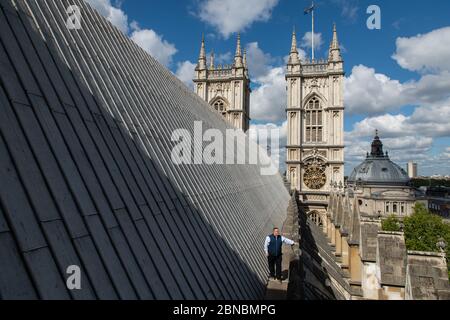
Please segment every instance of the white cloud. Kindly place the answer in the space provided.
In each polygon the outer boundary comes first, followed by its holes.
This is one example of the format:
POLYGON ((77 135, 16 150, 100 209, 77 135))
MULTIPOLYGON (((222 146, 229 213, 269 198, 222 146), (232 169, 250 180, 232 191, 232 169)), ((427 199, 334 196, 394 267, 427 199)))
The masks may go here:
POLYGON ((343 5, 342 14, 343 16, 350 19, 351 20, 355 20, 358 12, 359 8, 354 6, 348 5, 344 6, 343 5))
POLYGON ((431 74, 422 76, 418 81, 409 81, 404 83, 390 78, 384 74, 376 73, 375 69, 367 67, 363 65, 358 65, 353 68, 350 76, 345 79, 345 86, 344 97, 347 109, 350 114, 381 114, 385 112, 393 111, 397 110, 406 105, 420 105, 424 103, 431 103, 443 101, 450 96, 450 72, 444 71, 439 74, 431 74))
POLYGON ((370 151, 370 145, 376 130, 378 130, 384 144, 385 150, 389 151, 392 160, 402 165, 409 161, 417 161, 421 167, 427 167, 426 172, 445 172, 450 164, 448 160, 445 156, 449 149, 444 150, 440 156, 436 156, 433 150, 435 147, 434 143, 436 139, 450 137, 450 125, 448 119, 450 119, 450 99, 447 101, 423 106, 416 108, 412 115, 408 116, 400 114, 395 115, 389 114, 373 117, 369 117, 359 122, 355 123, 352 131, 346 133, 345 137, 346 149, 346 162, 347 174, 353 167, 361 162, 365 158, 366 152, 370 151))
POLYGON ((444 160, 450 161, 450 148, 446 148, 445 153, 444 151, 441 155, 441 158, 446 159, 444 160))
POLYGON ((400 66, 410 71, 429 72, 439 72, 445 70, 450 72, 450 27, 440 28, 426 34, 420 34, 414 37, 406 38, 398 38, 396 42, 397 48, 396 52, 393 56, 400 66))
POLYGON ((354 124, 354 130, 349 135, 354 135, 360 137, 367 137, 373 135, 376 129, 380 130, 385 137, 417 136, 424 137, 450 137, 450 122, 447 120, 450 119, 450 101, 439 104, 423 106, 416 108, 410 117, 401 114, 395 115, 387 114, 379 116, 366 118, 363 120, 354 124))
POLYGON ((399 81, 391 79, 385 75, 376 73, 375 69, 367 67, 363 65, 353 67, 351 75, 345 79, 345 87, 344 98, 348 113, 368 113, 370 114, 379 113, 398 108, 409 102, 407 97, 402 96, 403 86, 399 81))
MULTIPOLYGON (((128 18, 124 11, 119 8, 114 6, 111 2, 111 0, 85 0, 103 16, 124 33, 128 34, 131 28, 132 32, 130 38, 162 64, 166 66, 171 64, 173 55, 178 51, 174 45, 163 39, 162 35, 157 34, 153 29, 141 29, 136 21, 128 22, 128 18)), ((116 6, 120 6, 120 1, 115 1, 116 6)))
MULTIPOLYGON (((422 163, 428 161, 433 157, 431 153, 433 147, 434 139, 429 137, 415 136, 400 136, 388 138, 385 136, 383 131, 380 132, 381 139, 384 145, 384 151, 389 153, 391 160, 403 167, 407 162, 412 161, 422 163)), ((354 167, 360 164, 366 157, 367 152, 370 152, 371 148, 371 143, 374 136, 374 132, 368 137, 358 136, 352 132, 346 134, 345 165, 347 174, 350 174, 354 167)))
MULTIPOLYGON (((397 161, 406 162, 421 158, 428 158, 427 154, 433 146, 433 139, 429 137, 404 136, 396 138, 384 138, 383 135, 381 139, 384 145, 384 151, 387 151, 393 160, 397 161)), ((360 161, 365 157, 367 152, 370 152, 371 147, 370 145, 373 139, 373 135, 363 140, 353 139, 349 136, 346 141, 347 141, 349 146, 346 150, 346 157, 348 161, 360 161)))
POLYGON ((257 86, 253 90, 251 96, 251 120, 258 122, 280 123, 286 119, 286 103, 287 99, 286 92, 286 88, 285 71, 284 66, 274 66, 273 64, 279 60, 264 52, 256 41, 247 45, 247 50, 249 69, 253 82, 257 86))
POLYGON ((352 22, 354 22, 357 18, 359 8, 358 4, 359 0, 332 0, 332 2, 341 8, 341 15, 348 20, 352 22))
POLYGON ((279 172, 284 173, 286 169, 286 156, 287 134, 287 120, 280 125, 272 123, 260 124, 256 125, 254 124, 250 126, 250 138, 254 141, 258 142, 257 137, 258 132, 263 131, 267 132, 267 136, 269 141, 267 142, 270 149, 271 154, 274 161, 278 160, 279 172), (278 149, 272 139, 273 135, 271 134, 271 130, 278 130, 279 136, 278 149))
POLYGON ((254 90, 251 95, 251 118, 255 121, 280 122, 286 118, 286 111, 285 113, 287 99, 286 94, 285 70, 281 67, 276 67, 268 70, 266 74, 254 80, 260 86, 254 90))
POLYGON ((128 23, 128 18, 124 11, 119 8, 117 8, 112 5, 110 0, 85 0, 103 16, 124 33, 127 34, 129 30, 128 23))
POLYGON ((204 0, 199 3, 199 16, 201 20, 215 27, 220 34, 226 38, 228 38, 231 34, 245 29, 257 21, 266 21, 270 19, 274 7, 278 4, 279 0, 204 0))
POLYGON ((230 52, 225 52, 227 53, 223 53, 215 55, 214 60, 215 58, 215 64, 223 64, 232 63, 233 61, 233 54, 230 52))
POLYGON ((450 100, 444 104, 440 105, 430 105, 418 108, 414 112, 408 119, 406 123, 410 132, 416 132, 417 134, 436 137, 450 137, 450 100))
POLYGON ((250 132, 250 138, 256 141, 256 137, 255 133, 260 130, 279 130, 280 143, 279 144, 281 148, 285 147, 287 144, 287 120, 280 125, 275 124, 270 122, 265 124, 252 124, 250 127, 251 131, 250 132))
MULTIPOLYGON (((225 53, 218 53, 214 52, 214 63, 216 67, 218 66, 222 66, 231 65, 234 61, 234 54, 229 51, 225 53)), ((210 65, 211 61, 211 57, 212 51, 207 53, 207 62, 208 66, 210 65)))
POLYGON ((270 54, 264 53, 262 49, 259 48, 258 42, 252 42, 247 45, 247 58, 249 70, 252 78, 258 78, 264 76, 268 73, 270 69, 270 65, 274 60, 270 54))
POLYGON ((173 55, 177 53, 176 47, 172 44, 165 40, 153 30, 149 29, 137 29, 131 34, 130 38, 142 48, 146 51, 162 64, 168 67, 172 61, 173 55))
POLYGON ((193 80, 195 73, 196 64, 192 63, 189 61, 183 61, 185 62, 178 63, 177 66, 177 70, 175 75, 190 88, 193 89, 194 85, 193 80))
MULTIPOLYGON (((311 49, 312 47, 312 32, 306 32, 302 39, 301 46, 302 47, 311 49)), ((314 49, 319 50, 323 44, 322 33, 314 33, 314 49)))
POLYGON ((406 105, 418 106, 439 103, 447 100, 450 96, 450 48, 450 26, 427 33, 408 38, 398 38, 396 42, 396 53, 392 56, 402 68, 420 73, 422 77, 418 80, 413 80, 402 83, 383 74, 377 73, 374 69, 361 65, 354 67, 350 76, 346 78, 345 99, 348 112, 352 114, 379 114, 397 110, 406 105))

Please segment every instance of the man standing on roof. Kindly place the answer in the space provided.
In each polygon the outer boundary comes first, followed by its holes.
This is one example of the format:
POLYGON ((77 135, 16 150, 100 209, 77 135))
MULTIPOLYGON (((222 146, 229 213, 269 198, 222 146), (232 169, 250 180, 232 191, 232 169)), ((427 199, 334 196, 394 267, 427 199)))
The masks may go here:
POLYGON ((279 228, 273 228, 273 234, 266 237, 264 249, 268 260, 270 275, 271 279, 276 280, 282 281, 282 247, 283 243, 292 246, 296 243, 295 242, 280 235, 279 228))

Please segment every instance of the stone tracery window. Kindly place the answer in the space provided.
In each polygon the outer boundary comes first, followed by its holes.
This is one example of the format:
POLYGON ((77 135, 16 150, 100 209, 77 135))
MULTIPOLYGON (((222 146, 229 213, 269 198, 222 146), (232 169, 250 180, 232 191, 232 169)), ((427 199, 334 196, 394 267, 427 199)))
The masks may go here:
POLYGON ((226 113, 227 109, 226 111, 226 105, 224 101, 220 99, 215 102, 214 103, 214 109, 219 112, 224 113, 226 113))
POLYGON ((310 143, 319 142, 323 142, 323 110, 321 106, 320 102, 318 98, 314 97, 308 103, 306 107, 306 114, 305 112, 306 120, 306 131, 305 142, 312 142, 310 143))

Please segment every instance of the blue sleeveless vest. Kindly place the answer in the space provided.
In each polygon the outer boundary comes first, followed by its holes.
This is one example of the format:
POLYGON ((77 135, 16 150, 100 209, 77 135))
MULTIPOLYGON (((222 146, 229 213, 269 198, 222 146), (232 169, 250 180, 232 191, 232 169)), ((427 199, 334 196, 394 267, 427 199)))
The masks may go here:
POLYGON ((269 255, 278 257, 278 256, 282 255, 282 243, 283 245, 282 237, 281 235, 276 238, 273 234, 269 236, 270 238, 270 242, 268 248, 269 255))

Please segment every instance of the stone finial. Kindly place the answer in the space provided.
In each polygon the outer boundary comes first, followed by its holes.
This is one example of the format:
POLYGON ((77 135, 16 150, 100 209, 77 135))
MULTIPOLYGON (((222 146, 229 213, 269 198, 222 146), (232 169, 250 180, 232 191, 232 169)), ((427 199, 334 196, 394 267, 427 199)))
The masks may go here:
POLYGON ((330 45, 329 56, 329 61, 336 62, 342 62, 342 58, 339 44, 336 26, 336 24, 334 24, 333 27, 333 36, 332 41, 330 45))
POLYGON ((206 65, 206 57, 205 42, 205 38, 203 33, 202 35, 202 39, 201 46, 198 63, 197 68, 199 70, 205 70, 207 66, 206 65))
POLYGON ((296 34, 295 25, 293 30, 292 37, 291 49, 290 53, 298 53, 297 45, 297 41, 296 34))
POLYGON ((215 67, 215 57, 214 50, 212 50, 210 58, 210 69, 214 69, 215 67))
POLYGON ((335 220, 335 226, 339 228, 342 226, 343 218, 343 212, 344 208, 343 204, 344 198, 341 193, 337 197, 337 205, 335 213, 335 217, 334 222, 335 220))
POLYGON ((243 62, 245 68, 248 68, 247 61, 247 51, 248 50, 244 49, 243 62))
POLYGON ((238 33, 237 40, 237 44, 235 56, 234 67, 236 68, 240 68, 244 67, 243 60, 241 45, 241 38, 240 33, 238 33))
POLYGON ((237 57, 241 57, 242 56, 241 45, 241 37, 240 33, 238 33, 237 38, 237 45, 236 52, 235 56, 237 57))
POLYGON ((293 65, 294 64, 298 64, 300 63, 299 52, 298 54, 297 43, 296 32, 295 27, 294 27, 292 35, 292 39, 290 55, 289 56, 289 64, 293 65))
POLYGON ((339 45, 337 33, 336 23, 334 23, 333 26, 333 37, 331 45, 332 49, 339 49, 339 45))
POLYGON ((358 196, 355 193, 354 197, 353 208, 352 207, 349 235, 350 244, 358 245, 360 242, 360 208, 358 196))

